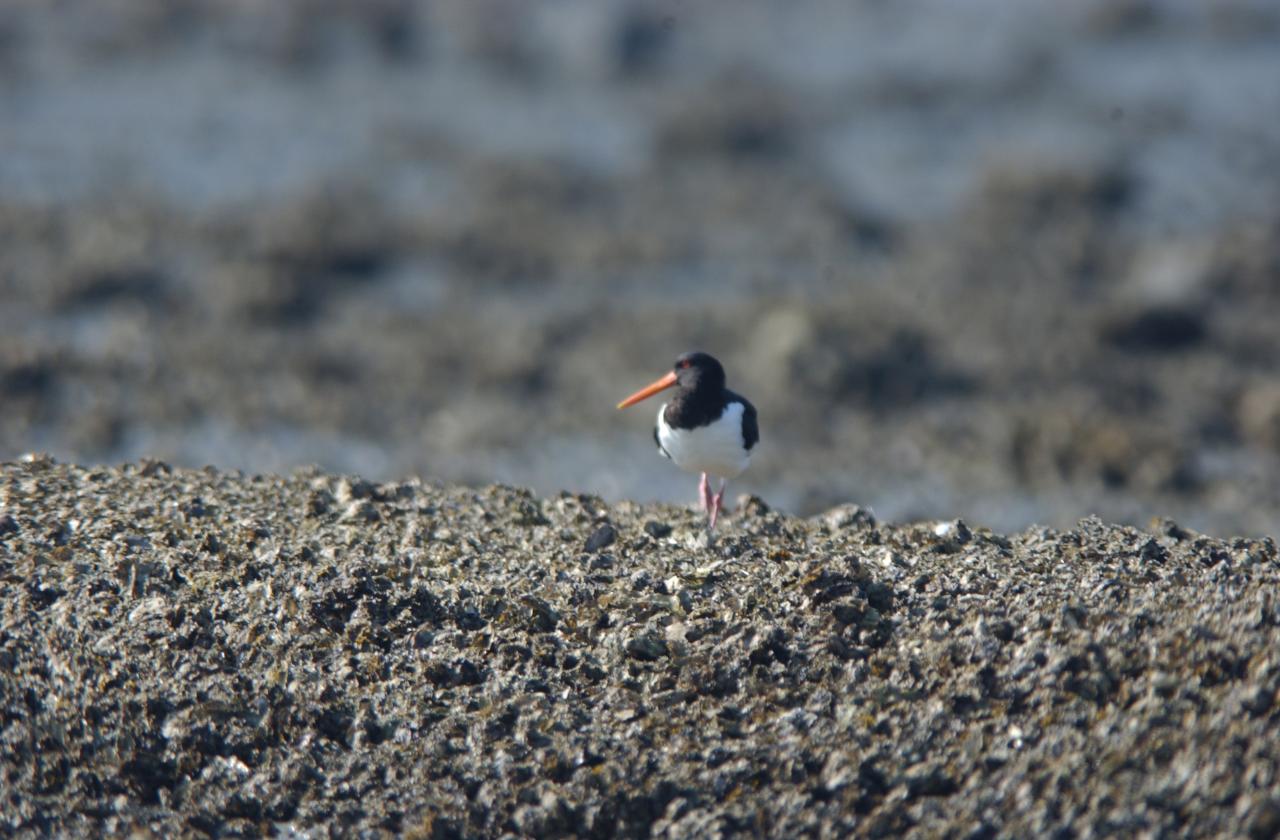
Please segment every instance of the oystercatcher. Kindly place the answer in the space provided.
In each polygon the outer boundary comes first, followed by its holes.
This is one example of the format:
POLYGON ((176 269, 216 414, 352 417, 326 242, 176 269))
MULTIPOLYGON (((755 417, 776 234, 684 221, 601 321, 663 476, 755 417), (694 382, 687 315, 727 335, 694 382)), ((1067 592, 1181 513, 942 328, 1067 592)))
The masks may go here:
POLYGON ((676 361, 671 372, 620 402, 617 409, 626 408, 669 388, 678 387, 674 398, 659 409, 653 436, 661 453, 684 470, 701 473, 700 492, 702 507, 709 513, 709 529, 714 530, 728 479, 738 476, 748 466, 752 450, 759 440, 757 411, 749 401, 725 387, 725 374, 720 362, 707 353, 695 351, 683 354, 676 361), (720 485, 717 494, 710 493, 708 476, 720 477, 720 485))

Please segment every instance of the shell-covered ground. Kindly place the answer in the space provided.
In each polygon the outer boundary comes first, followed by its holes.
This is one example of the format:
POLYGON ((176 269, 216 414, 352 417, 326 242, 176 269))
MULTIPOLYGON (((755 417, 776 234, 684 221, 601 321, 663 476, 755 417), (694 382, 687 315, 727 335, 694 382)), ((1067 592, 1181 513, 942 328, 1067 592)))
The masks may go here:
POLYGON ((1204 538, 1164 519, 1145 531, 1086 519, 1070 530, 1033 529, 1005 536, 955 522, 888 526, 850 505, 807 520, 779 514, 745 497, 708 541, 698 511, 564 494, 543 498, 513 487, 436 487, 416 481, 379 484, 316 472, 286 478, 172 468, 159 462, 86 469, 36 456, 0 467, 0 832, 12 836, 143 833, 224 836, 707 836, 725 834, 981 837, 1078 836, 1274 836, 1280 825, 1277 689, 1280 685, 1280 565, 1273 540, 1204 538))

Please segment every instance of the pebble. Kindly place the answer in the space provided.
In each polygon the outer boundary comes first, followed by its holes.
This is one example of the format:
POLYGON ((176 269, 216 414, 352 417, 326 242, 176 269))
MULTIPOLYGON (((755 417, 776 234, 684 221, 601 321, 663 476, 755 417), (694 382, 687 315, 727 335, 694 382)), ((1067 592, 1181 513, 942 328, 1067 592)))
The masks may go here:
POLYGON ((617 532, 613 525, 606 523, 594 530, 587 540, 584 547, 587 552, 597 552, 614 543, 617 537, 617 532))

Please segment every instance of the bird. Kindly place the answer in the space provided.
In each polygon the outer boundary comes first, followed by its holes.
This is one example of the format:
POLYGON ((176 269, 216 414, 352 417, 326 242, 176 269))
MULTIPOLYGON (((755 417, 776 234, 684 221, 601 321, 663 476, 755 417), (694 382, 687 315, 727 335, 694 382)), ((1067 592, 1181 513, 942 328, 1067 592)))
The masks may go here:
POLYGON ((714 531, 728 480, 737 477, 748 467, 753 450, 760 440, 757 411, 750 401, 727 388, 724 368, 717 359, 705 352, 691 351, 678 356, 670 372, 618 403, 617 409, 624 409, 670 388, 677 388, 674 397, 659 408, 653 435, 660 453, 685 470, 701 474, 699 490, 702 507, 708 514, 708 531, 714 531), (718 492, 711 494, 709 477, 720 478, 718 492))

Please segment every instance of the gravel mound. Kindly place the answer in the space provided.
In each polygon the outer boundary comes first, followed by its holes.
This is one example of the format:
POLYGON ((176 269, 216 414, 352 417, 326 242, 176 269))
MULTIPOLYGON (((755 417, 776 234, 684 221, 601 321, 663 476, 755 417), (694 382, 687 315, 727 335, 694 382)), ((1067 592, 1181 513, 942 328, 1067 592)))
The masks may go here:
POLYGON ((923 836, 1273 836, 1280 827, 1277 690, 1280 686, 1280 565, 1272 539, 1211 540, 1162 520, 1149 532, 1085 520, 1072 530, 1035 529, 1004 536, 958 522, 887 526, 852 505, 807 520, 781 515, 756 498, 743 499, 710 542, 694 509, 617 503, 566 493, 548 499, 502 485, 476 490, 303 473, 289 478, 173 469, 160 462, 84 469, 37 456, 0 466, 0 833, 22 836, 143 832, 219 836, 303 833, 309 836, 706 836, 721 833, 882 836, 912 829, 923 836))

